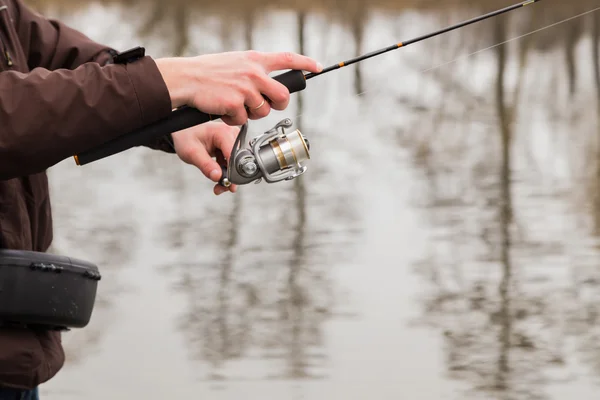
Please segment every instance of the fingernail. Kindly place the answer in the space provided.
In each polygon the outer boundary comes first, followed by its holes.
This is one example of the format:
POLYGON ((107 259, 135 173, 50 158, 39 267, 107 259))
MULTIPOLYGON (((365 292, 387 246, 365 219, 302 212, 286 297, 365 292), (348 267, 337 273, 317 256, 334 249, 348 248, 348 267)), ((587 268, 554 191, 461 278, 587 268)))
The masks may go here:
POLYGON ((317 68, 318 72, 321 72, 323 69, 323 67, 321 63, 317 62, 317 68))
POLYGON ((220 171, 216 169, 210 172, 210 178, 214 181, 218 181, 220 179, 221 175, 221 171, 220 171))

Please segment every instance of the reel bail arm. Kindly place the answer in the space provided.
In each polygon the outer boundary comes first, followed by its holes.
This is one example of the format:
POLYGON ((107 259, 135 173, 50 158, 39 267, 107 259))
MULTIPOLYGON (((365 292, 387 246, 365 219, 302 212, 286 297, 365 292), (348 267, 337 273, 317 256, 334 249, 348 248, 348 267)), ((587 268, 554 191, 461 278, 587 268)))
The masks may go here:
POLYGON ((248 129, 248 121, 243 125, 234 143, 230 158, 228 162, 227 168, 223 168, 223 176, 219 182, 221 186, 228 187, 233 184, 240 185, 252 183, 259 184, 263 179, 268 183, 273 183, 285 180, 292 180, 306 172, 307 166, 301 165, 303 161, 310 159, 310 146, 309 142, 298 129, 288 133, 285 132, 285 128, 292 128, 292 121, 288 118, 282 120, 269 130, 247 142, 246 138, 248 129))

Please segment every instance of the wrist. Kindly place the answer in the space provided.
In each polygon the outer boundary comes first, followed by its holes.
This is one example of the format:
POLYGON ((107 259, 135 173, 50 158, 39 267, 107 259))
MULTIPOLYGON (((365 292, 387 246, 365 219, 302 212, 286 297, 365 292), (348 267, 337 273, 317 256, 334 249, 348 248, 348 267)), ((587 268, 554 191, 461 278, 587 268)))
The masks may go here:
POLYGON ((185 75, 185 69, 182 63, 185 60, 181 58, 160 58, 155 61, 159 71, 167 87, 170 96, 172 108, 174 109, 189 104, 191 97, 189 91, 189 81, 185 75))

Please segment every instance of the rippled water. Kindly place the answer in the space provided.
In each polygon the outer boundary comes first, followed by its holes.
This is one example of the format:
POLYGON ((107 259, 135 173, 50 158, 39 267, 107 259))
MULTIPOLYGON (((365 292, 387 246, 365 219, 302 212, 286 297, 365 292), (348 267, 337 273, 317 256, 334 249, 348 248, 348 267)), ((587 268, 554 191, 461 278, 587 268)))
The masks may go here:
MULTIPOLYGON (((212 398, 365 399, 593 399, 600 382, 600 332, 598 328, 600 285, 598 238, 600 222, 598 122, 600 89, 593 36, 595 14, 434 69, 428 69, 578 13, 556 15, 539 5, 543 17, 529 23, 533 11, 450 34, 310 81, 307 90, 293 98, 290 108, 249 125, 256 135, 287 116, 311 139, 312 155, 307 174, 294 182, 245 186, 236 195, 212 196, 212 185, 196 170, 172 156, 139 148, 81 168, 69 159, 50 170, 57 236, 52 251, 96 261, 104 273, 91 325, 63 336, 69 360, 58 376, 41 388, 44 399, 212 398), (502 21, 522 24, 510 30, 502 21)), ((396 14, 374 10, 350 27, 316 14, 270 11, 247 22, 189 12, 183 31, 175 18, 151 24, 148 36, 140 37, 141 22, 126 7, 117 4, 51 11, 94 38, 122 49, 143 43, 152 55, 190 54, 248 48, 301 51, 329 65, 354 55, 356 42, 366 52, 472 16, 481 10, 433 16, 399 10, 396 14)))

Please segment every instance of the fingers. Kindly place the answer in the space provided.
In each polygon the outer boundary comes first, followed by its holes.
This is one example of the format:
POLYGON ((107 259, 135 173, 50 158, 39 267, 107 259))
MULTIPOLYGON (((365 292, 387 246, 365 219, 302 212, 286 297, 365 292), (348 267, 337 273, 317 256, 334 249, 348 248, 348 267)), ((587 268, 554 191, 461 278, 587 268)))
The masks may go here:
POLYGON ((216 154, 217 159, 216 163, 225 166, 227 165, 227 161, 225 161, 230 159, 234 143, 238 133, 240 129, 231 127, 227 133, 221 130, 217 131, 213 134, 211 139, 213 143, 207 145, 206 147, 218 149, 220 154, 216 154))
POLYGON ((271 110, 271 106, 270 105, 263 96, 257 93, 257 95, 252 97, 251 103, 247 104, 248 118, 254 120, 262 118, 268 116, 271 110))
POLYGON ((213 190, 214 194, 218 196, 219 195, 225 192, 229 191, 228 188, 222 187, 224 186, 216 185, 215 185, 213 190))
POLYGON ((250 74, 251 78, 250 84, 252 88, 248 90, 245 96, 247 100, 246 105, 248 106, 249 116, 252 119, 264 118, 270 113, 271 109, 284 110, 288 106, 290 98, 290 94, 287 87, 274 79, 264 72, 250 74))
POLYGON ((267 75, 265 75, 257 84, 258 89, 268 98, 269 111, 273 109, 281 111, 286 109, 289 104, 290 99, 290 95, 289 91, 286 86, 275 80, 267 75))
POLYGON ((177 132, 175 137, 178 154, 183 161, 196 167, 209 179, 217 183, 222 177, 220 159, 214 160, 212 153, 216 153, 217 149, 222 155, 222 166, 226 165, 225 159, 230 157, 235 139, 235 132, 239 129, 227 127, 230 131, 224 131, 223 128, 215 124, 209 126, 208 122, 205 126, 190 128, 184 131, 177 132))
MULTIPOLYGON (((221 118, 227 125, 234 126, 242 125, 247 122, 248 119, 255 120, 268 116, 271 110, 271 105, 269 101, 257 90, 248 90, 245 103, 243 110, 231 111, 227 113, 221 118)), ((280 102, 275 105, 281 108, 280 102)), ((257 87, 257 81, 252 83, 257 87)), ((284 86, 283 90, 287 90, 284 86)))
MULTIPOLYGON (((223 114, 222 121, 231 126, 242 125, 247 122, 248 119, 256 120, 268 116, 271 110, 271 106, 261 94, 260 89, 256 87, 261 84, 260 78, 255 80, 242 92, 245 92, 243 98, 244 104, 240 106, 239 101, 227 108, 231 111, 223 114)), ((285 86, 283 90, 287 90, 285 86)))
POLYGON ((243 125, 250 119, 260 119, 268 116, 271 110, 283 110, 287 108, 290 100, 290 94, 287 87, 269 76, 271 72, 287 69, 314 72, 322 72, 322 68, 313 58, 290 52, 279 52, 267 53, 250 50, 242 52, 230 52, 204 55, 185 59, 184 63, 180 60, 167 68, 161 63, 163 70, 168 71, 184 68, 170 80, 186 82, 177 85, 169 92, 186 93, 177 96, 181 97, 177 102, 183 101, 193 107, 209 114, 221 116, 221 120, 231 126, 243 125), (263 104, 263 96, 268 100, 263 104), (191 83, 187 82, 191 76, 191 83))
MULTIPOLYGON (((322 72, 322 66, 315 60, 306 56, 290 52, 277 52, 269 53, 250 51, 244 54, 248 66, 247 70, 243 70, 242 74, 236 73, 237 82, 229 87, 229 94, 222 99, 220 108, 224 111, 219 113, 223 122, 231 126, 242 125, 251 119, 255 120, 267 117, 272 109, 282 111, 288 107, 290 99, 290 94, 287 87, 269 76, 269 72, 287 69, 315 72, 322 72), (243 79, 239 80, 240 75, 243 79)), ((225 76, 230 73, 226 72, 225 76)))
POLYGON ((193 150, 187 156, 185 161, 195 166, 209 179, 215 182, 218 182, 222 176, 222 172, 221 167, 209 154, 207 150, 204 146, 195 146, 193 150))
MULTIPOLYGON (((209 153, 214 153, 216 159, 216 163, 221 167, 226 170, 227 162, 230 158, 234 143, 238 133, 239 133, 239 129, 236 128, 230 129, 226 132, 219 130, 214 132, 211 139, 212 142, 209 148, 216 150, 209 153)), ((214 195, 219 195, 228 191, 235 193, 237 190, 237 185, 232 185, 229 187, 222 186, 217 183, 213 189, 214 195)), ((223 174, 221 174, 216 182, 221 179, 223 174)))
POLYGON ((311 58, 299 54, 288 52, 277 52, 275 53, 258 53, 257 58, 257 62, 262 65, 265 70, 265 74, 261 74, 254 79, 257 89, 269 99, 270 108, 280 111, 286 109, 289 104, 290 98, 289 88, 267 75, 272 71, 287 69, 308 71, 313 72, 320 72, 323 68, 318 62, 311 58))
POLYGON ((322 66, 315 60, 309 57, 291 52, 276 52, 272 53, 262 53, 261 59, 259 61, 266 68, 268 73, 275 71, 287 69, 300 70, 312 72, 319 72, 322 70, 322 66))
MULTIPOLYGON (((196 166, 207 178, 216 183, 213 189, 214 195, 219 195, 225 192, 231 191, 234 194, 237 190, 237 185, 232 185, 229 187, 225 187, 218 184, 219 180, 223 177, 224 172, 222 167, 218 161, 214 160, 203 146, 199 146, 189 157, 189 163, 196 166)), ((225 139, 221 139, 223 144, 222 155, 228 159, 231 153, 231 148, 234 140, 225 138, 231 135, 217 135, 214 139, 223 137, 225 139), (231 147, 224 144, 226 143, 231 143, 231 147)))
POLYGON ((269 76, 269 72, 287 69, 315 72, 321 72, 322 66, 315 60, 306 56, 290 52, 279 52, 267 53, 251 51, 247 53, 252 61, 263 67, 251 67, 245 74, 249 84, 241 92, 244 102, 244 110, 240 109, 239 100, 228 108, 229 112, 222 117, 223 122, 229 125, 243 125, 249 119, 260 119, 269 115, 271 109, 282 111, 288 107, 290 99, 290 93, 286 86, 269 76))
POLYGON ((245 108, 243 106, 234 108, 237 111, 230 111, 225 114, 220 119, 228 125, 235 126, 242 125, 247 122, 248 118, 248 113, 245 108))
POLYGON ((230 191, 234 194, 237 190, 237 185, 232 185, 228 188, 222 186, 217 184, 218 185, 215 185, 213 190, 214 194, 218 196, 219 195, 228 191, 230 191))

